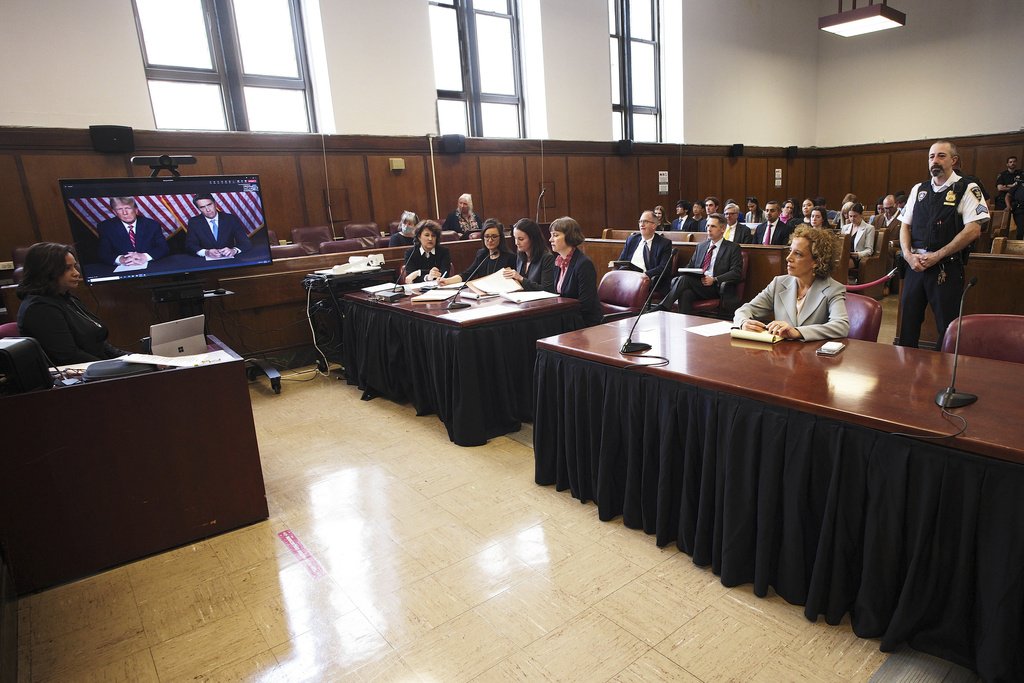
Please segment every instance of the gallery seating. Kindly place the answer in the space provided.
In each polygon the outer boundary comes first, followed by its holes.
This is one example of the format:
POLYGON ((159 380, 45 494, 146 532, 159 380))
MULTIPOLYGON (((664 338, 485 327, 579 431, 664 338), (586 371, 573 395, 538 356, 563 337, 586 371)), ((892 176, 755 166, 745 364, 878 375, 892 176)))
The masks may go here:
POLYGON ((293 228, 291 231, 291 241, 295 244, 300 245, 304 249, 306 254, 315 254, 319 253, 319 245, 324 242, 332 241, 334 238, 329 227, 325 225, 321 226, 312 226, 293 228))
POLYGON ((364 246, 361 248, 372 248, 377 237, 381 236, 378 225, 374 222, 368 222, 366 223, 349 223, 343 227, 343 235, 345 240, 358 240, 364 246))
POLYGON ((319 245, 319 253, 324 254, 359 251, 366 248, 359 239, 344 239, 324 242, 319 245))

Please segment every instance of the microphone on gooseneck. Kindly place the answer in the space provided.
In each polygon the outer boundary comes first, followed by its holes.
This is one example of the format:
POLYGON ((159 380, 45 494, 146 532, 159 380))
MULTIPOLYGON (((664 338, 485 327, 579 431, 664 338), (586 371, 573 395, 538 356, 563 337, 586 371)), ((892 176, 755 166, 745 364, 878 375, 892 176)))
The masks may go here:
POLYGON ((955 346, 953 371, 949 387, 938 392, 934 401, 942 408, 952 408, 961 407, 972 403, 979 399, 977 395, 965 392, 958 392, 955 388, 955 383, 958 361, 960 335, 963 318, 963 305, 967 292, 979 281, 977 276, 970 279, 965 288, 961 298, 958 320, 957 337, 955 346))
POLYGON ((417 245, 414 244, 410 250, 404 261, 403 269, 400 269, 396 279, 395 285, 392 291, 397 293, 399 290, 399 285, 403 272, 407 273, 409 260, 411 259, 415 252, 417 245))
POLYGON ((540 193, 538 197, 536 212, 535 222, 540 222, 540 216, 539 218, 541 204, 541 200, 546 192, 546 188, 542 188, 540 193))
POLYGON ((641 316, 646 312, 652 298, 656 291, 661 280, 677 252, 677 248, 673 248, 670 253, 668 260, 656 279, 644 304, 637 316, 624 344, 620 350, 621 354, 634 354, 649 350, 652 345, 641 342, 632 342, 632 335, 638 323, 641 316))
POLYGON ((489 252, 472 271, 463 283, 447 306, 447 310, 464 308, 469 307, 470 304, 463 302, 458 302, 457 300, 459 296, 473 276, 490 257, 489 252))

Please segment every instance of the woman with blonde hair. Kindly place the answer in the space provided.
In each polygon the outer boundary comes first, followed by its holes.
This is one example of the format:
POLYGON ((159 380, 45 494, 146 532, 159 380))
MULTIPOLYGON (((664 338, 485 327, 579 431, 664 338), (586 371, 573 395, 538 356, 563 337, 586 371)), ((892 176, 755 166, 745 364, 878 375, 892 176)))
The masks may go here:
POLYGON ((802 224, 797 226, 791 237, 791 247, 787 260, 787 274, 775 277, 754 299, 737 310, 734 319, 734 327, 757 332, 766 332, 790 339, 805 341, 846 337, 849 331, 849 320, 845 304, 846 287, 830 277, 840 256, 840 246, 838 238, 829 229, 802 224), (772 318, 769 323, 762 320, 772 318))
POLYGON ((442 227, 442 231, 453 231, 459 234, 461 239, 467 239, 470 233, 481 230, 483 223, 478 215, 474 212, 472 196, 467 193, 458 197, 457 209, 449 214, 442 227))

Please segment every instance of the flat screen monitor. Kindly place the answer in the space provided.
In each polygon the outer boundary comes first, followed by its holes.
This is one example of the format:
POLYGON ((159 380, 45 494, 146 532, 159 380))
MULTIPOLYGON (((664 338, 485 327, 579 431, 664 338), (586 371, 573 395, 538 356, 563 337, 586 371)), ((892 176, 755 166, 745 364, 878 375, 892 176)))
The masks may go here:
POLYGON ((271 263, 271 253, 258 174, 246 175, 96 179, 63 179, 59 181, 76 252, 85 280, 90 283, 159 276, 201 275, 207 271, 271 263))

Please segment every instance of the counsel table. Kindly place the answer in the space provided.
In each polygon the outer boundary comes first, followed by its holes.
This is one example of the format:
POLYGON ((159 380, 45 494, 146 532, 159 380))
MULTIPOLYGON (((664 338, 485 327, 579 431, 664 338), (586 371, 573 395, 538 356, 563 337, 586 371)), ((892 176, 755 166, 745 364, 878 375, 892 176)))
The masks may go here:
POLYGON ((539 341, 535 431, 536 481, 596 502, 603 520, 622 514, 625 525, 655 534, 659 546, 674 542, 698 564, 711 567, 727 586, 753 582, 756 594, 764 596, 769 586, 813 620, 821 613, 833 625, 848 611, 858 636, 881 638, 885 652, 903 643, 976 669, 987 680, 1024 680, 1024 659, 1020 646, 1024 616, 1024 472, 1019 403, 1024 366, 962 357, 956 386, 982 395, 977 404, 954 411, 968 420, 967 433, 953 439, 927 441, 897 436, 893 432, 935 435, 955 433, 960 423, 944 418, 932 398, 948 384, 953 362, 949 355, 849 340, 845 352, 831 359, 813 353, 822 343, 785 342, 775 346, 733 341, 727 336, 704 338, 684 328, 708 323, 703 319, 664 313, 646 317, 635 337, 654 345, 649 354, 671 358, 667 368, 623 369, 632 360, 617 353, 632 319, 539 341))
POLYGON ((472 303, 470 308, 450 312, 457 320, 446 318, 446 303, 413 303, 407 298, 395 304, 377 303, 369 295, 359 292, 344 295, 344 366, 349 383, 358 385, 370 397, 379 394, 396 401, 410 400, 419 415, 436 413, 447 428, 451 441, 462 446, 482 445, 491 438, 520 429, 521 422, 533 419, 533 370, 537 339, 581 328, 582 324, 577 301, 558 297, 517 305, 496 298, 472 303))
MULTIPOLYGON (((0 531, 18 593, 34 591, 261 520, 268 511, 244 363, 237 355, 235 360, 193 368, 173 369, 0 398, 0 411, 4 424, 4 455, 0 460, 0 531)), ((211 350, 230 350, 211 336, 211 350)))

